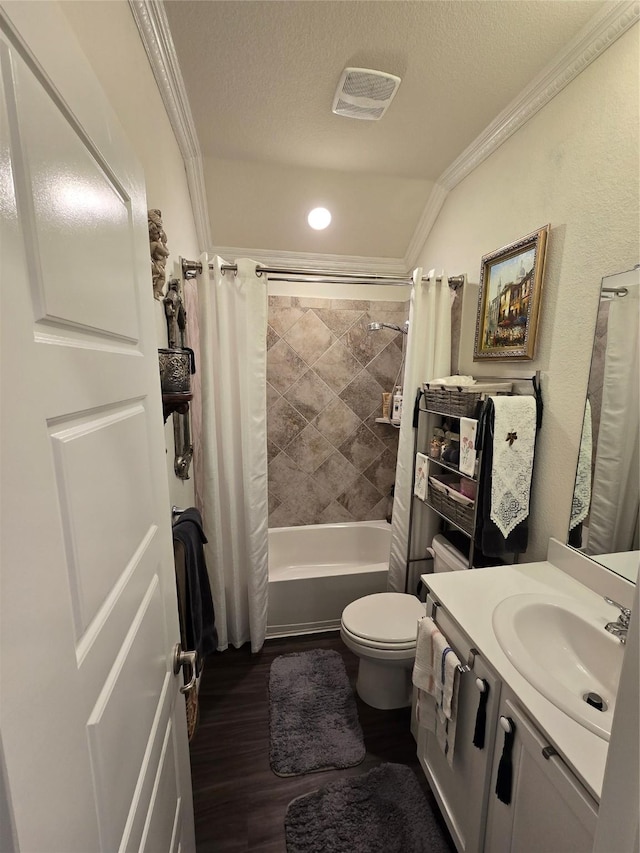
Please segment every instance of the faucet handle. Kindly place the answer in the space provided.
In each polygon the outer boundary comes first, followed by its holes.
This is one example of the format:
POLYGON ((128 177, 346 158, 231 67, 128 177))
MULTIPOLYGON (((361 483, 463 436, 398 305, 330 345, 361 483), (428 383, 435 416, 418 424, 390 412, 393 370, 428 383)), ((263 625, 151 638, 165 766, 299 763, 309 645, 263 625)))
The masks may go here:
POLYGON ((604 599, 607 603, 616 607, 621 611, 619 618, 620 622, 628 627, 629 625, 631 614, 631 610, 625 607, 619 603, 604 595, 604 599))

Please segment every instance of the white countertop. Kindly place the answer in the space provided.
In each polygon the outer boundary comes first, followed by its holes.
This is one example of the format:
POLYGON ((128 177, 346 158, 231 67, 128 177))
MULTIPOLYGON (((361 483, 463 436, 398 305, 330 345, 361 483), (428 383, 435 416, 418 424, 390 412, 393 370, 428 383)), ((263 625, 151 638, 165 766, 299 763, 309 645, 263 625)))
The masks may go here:
POLYGON ((549 701, 516 670, 499 644, 492 626, 492 613, 498 603, 509 596, 525 593, 541 593, 567 595, 608 615, 612 611, 599 595, 547 561, 520 565, 447 572, 423 575, 422 580, 433 596, 448 612, 468 636, 484 658, 511 689, 527 712, 596 799, 600 800, 608 747, 608 742, 579 724, 549 701))

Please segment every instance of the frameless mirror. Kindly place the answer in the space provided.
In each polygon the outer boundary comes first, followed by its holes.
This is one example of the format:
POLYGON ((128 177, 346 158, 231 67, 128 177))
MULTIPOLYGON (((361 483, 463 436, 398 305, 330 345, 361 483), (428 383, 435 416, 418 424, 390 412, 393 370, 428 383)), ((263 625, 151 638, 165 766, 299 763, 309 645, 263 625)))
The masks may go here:
POLYGON ((640 460, 639 456, 640 406, 639 338, 640 334, 640 265, 632 270, 603 278, 573 499, 568 543, 604 566, 629 580, 636 581, 640 559, 639 530, 639 498, 640 460))

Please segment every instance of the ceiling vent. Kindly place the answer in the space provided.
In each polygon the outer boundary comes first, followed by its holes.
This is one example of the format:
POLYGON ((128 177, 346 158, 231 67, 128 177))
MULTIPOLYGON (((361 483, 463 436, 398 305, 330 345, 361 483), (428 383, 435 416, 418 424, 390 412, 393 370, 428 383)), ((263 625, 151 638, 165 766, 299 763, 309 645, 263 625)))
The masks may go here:
POLYGON ((349 67, 345 69, 342 74, 337 88, 332 107, 333 113, 351 118, 367 120, 378 120, 383 116, 390 104, 401 82, 401 78, 384 72, 369 69, 349 67))

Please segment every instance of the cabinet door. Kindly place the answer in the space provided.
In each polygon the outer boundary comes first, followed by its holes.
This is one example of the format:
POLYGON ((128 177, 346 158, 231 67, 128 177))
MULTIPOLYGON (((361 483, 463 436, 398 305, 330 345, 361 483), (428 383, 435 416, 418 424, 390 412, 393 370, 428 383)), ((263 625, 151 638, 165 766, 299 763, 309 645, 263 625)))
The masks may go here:
POLYGON ((499 715, 510 718, 516 728, 512 750, 512 779, 511 802, 507 805, 498 799, 495 793, 498 766, 504 744, 502 728, 498 727, 491 778, 485 853, 540 853, 546 851, 557 853, 584 853, 592 849, 597 817, 597 805, 559 756, 555 755, 545 758, 543 751, 549 744, 510 699, 503 699, 499 715))
MULTIPOLYGON (((477 656, 473 671, 460 675, 459 681, 453 766, 450 767, 434 735, 420 727, 418 731, 418 757, 454 840, 459 853, 476 853, 481 850, 484 832, 488 786, 495 735, 495 728, 500 695, 500 682, 493 671, 477 656), (476 679, 483 679, 489 687, 486 709, 485 744, 482 750, 472 745, 480 696, 480 692, 476 684, 476 679)), ((437 623, 461 661, 466 663, 471 643, 451 618, 440 608, 437 613, 437 623)))

